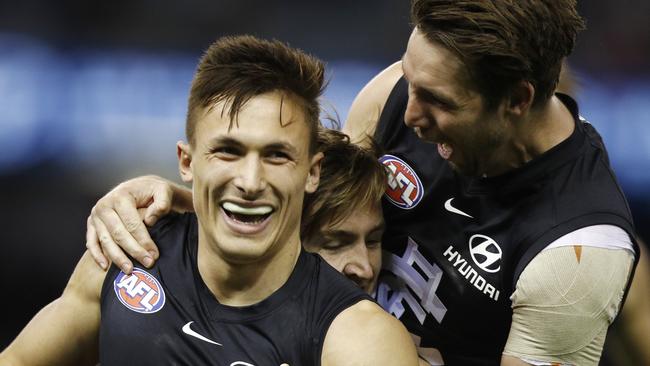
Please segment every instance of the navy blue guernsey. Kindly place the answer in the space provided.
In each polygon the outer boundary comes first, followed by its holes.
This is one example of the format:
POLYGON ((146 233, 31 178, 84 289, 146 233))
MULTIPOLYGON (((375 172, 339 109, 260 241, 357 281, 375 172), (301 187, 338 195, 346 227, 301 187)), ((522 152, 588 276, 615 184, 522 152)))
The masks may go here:
POLYGON ((532 258, 553 241, 574 230, 591 225, 608 224, 619 226, 633 236, 634 230, 629 207, 610 167, 607 154, 600 136, 591 125, 579 116, 576 103, 566 95, 557 94, 574 116, 575 130, 566 140, 523 166, 499 176, 486 178, 473 178, 460 175, 439 155, 436 145, 424 142, 403 122, 407 101, 407 82, 402 78, 393 89, 381 114, 375 137, 387 153, 380 159, 390 172, 389 187, 383 201, 383 211, 387 226, 383 240, 384 260, 377 296, 378 302, 388 311, 400 319, 415 337, 419 347, 448 365, 498 365, 509 331, 512 315, 510 298, 519 275, 532 258))
POLYGON ((293 271, 285 284, 268 298, 251 306, 233 307, 220 304, 202 280, 197 268, 198 226, 195 214, 172 214, 160 220, 150 231, 160 250, 160 258, 152 269, 135 268, 133 276, 126 276, 114 266, 108 271, 102 290, 100 340, 100 361, 102 366, 117 365, 175 365, 278 366, 285 362, 292 366, 305 365, 319 365, 324 338, 333 319, 343 310, 369 296, 316 255, 302 251, 293 271))

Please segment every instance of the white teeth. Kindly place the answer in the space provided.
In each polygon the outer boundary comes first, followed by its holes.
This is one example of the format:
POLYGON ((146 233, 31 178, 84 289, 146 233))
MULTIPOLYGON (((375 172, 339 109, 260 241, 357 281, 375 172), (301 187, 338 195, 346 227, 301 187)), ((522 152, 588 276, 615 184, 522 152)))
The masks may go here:
POLYGON ((453 152, 453 147, 446 143, 438 143, 438 151, 441 157, 447 160, 450 158, 453 152))
POLYGON ((223 204, 223 208, 228 211, 238 214, 247 215, 263 215, 268 214, 272 211, 272 207, 268 206, 244 207, 231 202, 226 202, 223 204))

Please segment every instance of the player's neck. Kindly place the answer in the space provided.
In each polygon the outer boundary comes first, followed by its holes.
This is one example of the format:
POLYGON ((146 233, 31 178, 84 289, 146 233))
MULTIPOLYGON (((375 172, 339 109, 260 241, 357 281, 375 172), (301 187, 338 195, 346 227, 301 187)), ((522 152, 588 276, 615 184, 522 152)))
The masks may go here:
POLYGON ((199 230, 199 236, 197 264, 201 278, 220 303, 229 306, 245 306, 257 303, 267 298, 286 283, 296 264, 300 253, 301 245, 298 235, 276 251, 262 258, 252 261, 234 261, 226 259, 223 254, 219 252, 216 246, 212 245, 206 240, 202 240, 201 230, 199 230))
POLYGON ((557 97, 553 96, 545 106, 530 111, 525 118, 519 121, 515 121, 511 124, 517 127, 512 134, 512 138, 493 154, 492 165, 487 168, 487 176, 492 176, 502 174, 510 170, 521 167, 529 161, 543 154, 566 139, 573 133, 575 126, 572 114, 567 108, 557 97))
POLYGON ((527 148, 533 158, 546 152, 568 138, 574 131, 575 125, 573 117, 571 113, 568 109, 556 96, 552 96, 548 103, 538 110, 532 110, 528 124, 528 131, 524 134, 526 137, 527 148))

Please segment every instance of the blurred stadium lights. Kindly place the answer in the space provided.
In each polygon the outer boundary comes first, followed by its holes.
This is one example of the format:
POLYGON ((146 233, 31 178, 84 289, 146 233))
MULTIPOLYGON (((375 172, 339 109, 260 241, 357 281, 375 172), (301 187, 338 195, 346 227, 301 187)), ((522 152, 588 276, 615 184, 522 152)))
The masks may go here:
MULTIPOLYGON (((33 39, 13 34, 0 34, 0 143, 4 150, 0 157, 0 173, 30 166, 44 160, 53 160, 65 166, 111 164, 127 168, 146 162, 169 162, 173 159, 174 143, 184 137, 184 122, 188 90, 198 54, 123 51, 108 49, 91 49, 67 53, 53 49, 33 39)), ((650 184, 650 114, 647 107, 650 96, 650 81, 623 81, 605 85, 595 79, 583 76, 578 97, 583 115, 598 128, 607 143, 612 162, 625 188, 639 192, 650 184)), ((338 61, 328 63, 330 84, 325 96, 325 105, 333 106, 343 122, 354 96, 361 88, 383 65, 338 61)))

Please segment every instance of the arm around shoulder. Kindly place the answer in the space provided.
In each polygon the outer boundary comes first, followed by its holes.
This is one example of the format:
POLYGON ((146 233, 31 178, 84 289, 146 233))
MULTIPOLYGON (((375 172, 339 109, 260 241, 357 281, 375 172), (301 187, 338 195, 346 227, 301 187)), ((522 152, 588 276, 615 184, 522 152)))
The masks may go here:
POLYGON ((385 69, 371 80, 358 94, 352 104, 346 121, 343 128, 343 132, 350 136, 352 142, 363 145, 367 144, 367 136, 373 136, 380 116, 386 102, 390 93, 397 82, 402 76, 402 70, 401 61, 398 61, 385 69))
POLYGON ((14 366, 27 365, 31 366, 46 365, 96 365, 98 357, 98 339, 100 320, 100 293, 105 274, 100 268, 95 265, 87 251, 77 265, 62 295, 57 299, 39 311, 13 342, 0 355, 0 364, 14 366))
POLYGON ((352 306, 339 314, 332 323, 326 335, 321 356, 321 366, 365 365, 384 366, 417 366, 419 363, 415 347, 412 340, 404 326, 395 318, 387 313, 376 304, 370 301, 364 300, 352 306))

